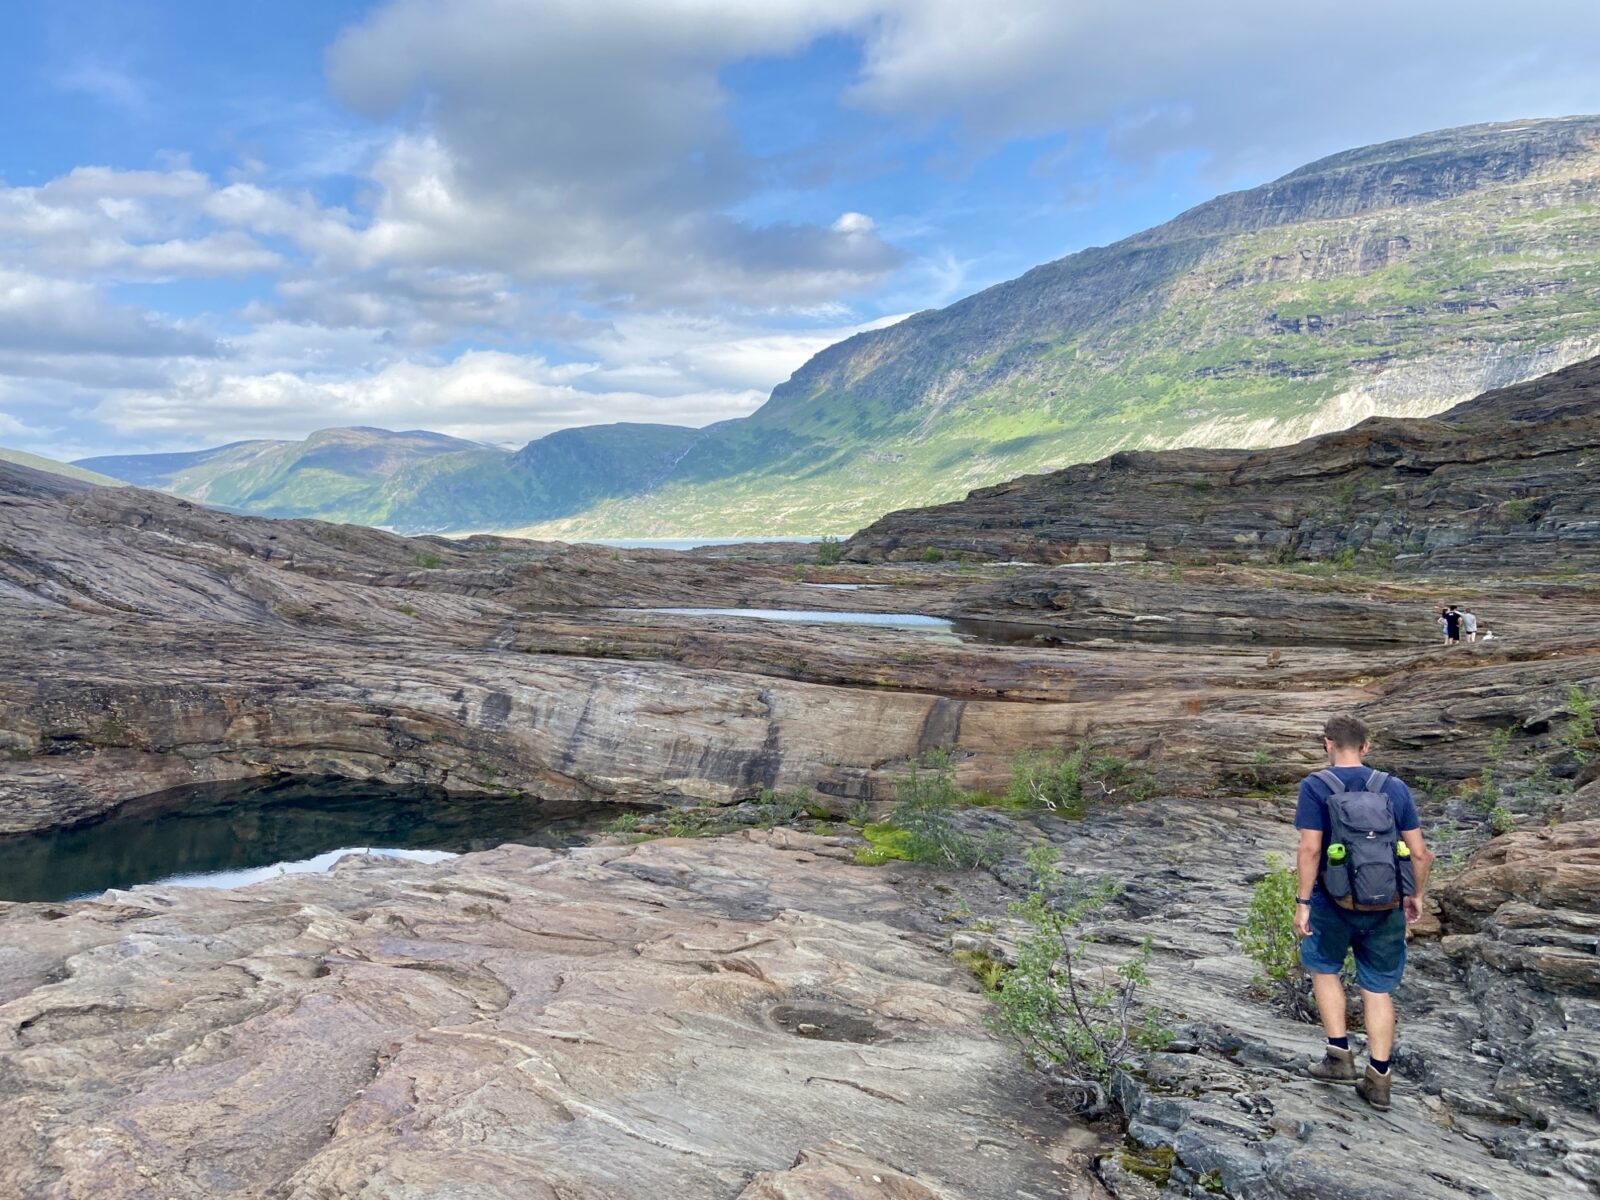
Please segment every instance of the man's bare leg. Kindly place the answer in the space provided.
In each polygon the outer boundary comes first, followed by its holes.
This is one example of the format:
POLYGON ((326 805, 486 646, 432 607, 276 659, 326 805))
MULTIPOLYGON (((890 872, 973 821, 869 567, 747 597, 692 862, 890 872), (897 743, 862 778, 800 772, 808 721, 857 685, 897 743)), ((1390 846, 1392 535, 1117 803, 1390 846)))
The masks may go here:
POLYGON ((1395 1018, 1391 995, 1384 993, 1373 993, 1362 989, 1360 993, 1362 1001, 1369 1056, 1384 1062, 1390 1059, 1394 1040, 1395 1018))
MULTIPOLYGON (((1343 986, 1337 974, 1312 973, 1313 992, 1320 1018, 1326 1034, 1330 1039, 1347 1036, 1346 998, 1343 986)), ((1391 1008, 1391 1027, 1392 1031, 1392 1012, 1391 1008)))

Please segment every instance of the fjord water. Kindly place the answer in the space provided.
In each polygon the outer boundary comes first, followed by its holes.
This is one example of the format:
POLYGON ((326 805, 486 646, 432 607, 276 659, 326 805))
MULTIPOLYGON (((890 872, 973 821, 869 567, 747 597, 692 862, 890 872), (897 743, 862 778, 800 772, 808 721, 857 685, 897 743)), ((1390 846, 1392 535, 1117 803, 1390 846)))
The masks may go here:
POLYGON ((366 851, 430 860, 510 842, 550 846, 572 845, 600 828, 616 811, 596 805, 554 805, 524 797, 451 793, 430 789, 404 789, 346 780, 301 780, 260 784, 228 784, 180 789, 128 802, 103 820, 75 827, 0 838, 0 901, 54 901, 157 881, 196 885, 235 886, 278 873, 325 869, 343 852, 366 851))

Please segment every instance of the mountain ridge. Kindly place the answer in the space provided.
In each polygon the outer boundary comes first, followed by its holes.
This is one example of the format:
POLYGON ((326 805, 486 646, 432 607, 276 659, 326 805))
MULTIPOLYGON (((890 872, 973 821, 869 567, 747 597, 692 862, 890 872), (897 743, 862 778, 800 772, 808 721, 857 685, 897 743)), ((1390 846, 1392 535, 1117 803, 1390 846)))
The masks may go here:
POLYGON ((888 510, 955 499, 973 487, 1118 451, 1205 443, 1280 444, 1377 414, 1423 416, 1492 388, 1534 377, 1600 350, 1600 116, 1487 124, 1434 132, 1328 155, 1258 187, 1221 195, 1111 245, 1083 249, 951 304, 829 346, 799 368, 753 415, 700 430, 627 424, 565 430, 531 443, 506 460, 488 453, 401 467, 384 488, 347 489, 319 514, 415 530, 502 528, 537 536, 764 534, 850 532, 888 510))

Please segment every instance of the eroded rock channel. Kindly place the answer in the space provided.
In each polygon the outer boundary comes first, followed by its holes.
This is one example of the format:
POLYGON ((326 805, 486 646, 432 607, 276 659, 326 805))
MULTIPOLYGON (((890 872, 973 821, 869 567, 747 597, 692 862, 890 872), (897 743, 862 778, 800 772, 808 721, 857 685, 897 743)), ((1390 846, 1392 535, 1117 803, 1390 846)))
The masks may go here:
MULTIPOLYGON (((1469 421, 1382 422, 1226 467, 1240 480, 1204 488, 1204 533, 1184 540, 1185 508, 1148 513, 1105 496, 1019 536, 1003 496, 952 515, 945 560, 812 565, 803 546, 682 554, 509 541, 405 539, 370 529, 234 517, 137 490, 99 491, 0 463, 0 833, 15 837, 126 817, 152 792, 331 777, 493 809, 730 806, 769 791, 806 791, 818 810, 790 828, 635 842, 616 834, 573 849, 472 843, 518 836, 499 828, 462 835, 460 858, 428 864, 354 855, 330 871, 226 890, 120 885, 74 902, 0 903, 0 1196, 151 1197, 908 1198, 1185 1195, 1535 1198, 1584 1195, 1600 1178, 1600 785, 1570 732, 1576 695, 1600 693, 1594 477, 1596 403, 1582 373, 1468 408, 1469 421), (1505 832, 1446 873, 1403 994, 1399 1104, 1381 1118, 1298 1073, 1318 1039, 1258 999, 1234 933, 1267 853, 1289 849, 1292 782, 1319 762, 1315 730, 1330 710, 1354 711, 1380 730, 1382 764, 1416 781, 1430 836, 1489 823, 1466 799, 1487 766, 1532 799, 1492 818, 1505 832), (1052 842, 1071 876, 1121 881, 1093 954, 1107 966, 1153 935, 1152 992, 1176 1038, 1118 1088, 1129 1124, 1086 1127, 1068 1117, 985 1022, 988 1003, 952 948, 1005 961, 1024 848, 1052 842), (1090 743, 1141 765, 1149 794, 1092 807, 1084 819, 974 807, 962 819, 1007 839, 998 866, 955 876, 912 864, 860 865, 847 814, 883 815, 908 765, 938 750, 967 789, 1002 791, 1018 750, 1090 743), (1288 511, 1262 509, 1271 462, 1296 479, 1387 478, 1427 551, 1418 562, 1279 563, 1288 511), (944 628, 756 621, 750 608, 929 615, 944 628), (1470 602, 1496 640, 1444 650, 1432 622, 1441 601, 1470 602), (1055 567, 955 561, 974 527, 997 556, 1056 541, 1055 567), (1006 622, 1006 638, 963 637, 962 621, 1006 622)), ((907 557, 937 517, 911 513, 855 544, 862 557, 907 557)), ((1319 512, 1299 544, 1321 546, 1334 519, 1319 512)), ((1376 499, 1355 488, 1369 543, 1376 499)))

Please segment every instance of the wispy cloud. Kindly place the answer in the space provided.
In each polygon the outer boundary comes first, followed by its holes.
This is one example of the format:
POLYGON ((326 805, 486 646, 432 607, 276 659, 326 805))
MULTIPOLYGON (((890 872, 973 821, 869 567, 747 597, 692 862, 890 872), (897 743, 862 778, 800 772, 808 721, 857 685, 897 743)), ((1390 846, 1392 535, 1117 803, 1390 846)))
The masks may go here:
POLYGON ((58 88, 64 91, 84 94, 132 119, 147 120, 153 113, 153 101, 147 86, 128 69, 96 57, 85 57, 72 62, 58 74, 55 81, 58 88))
MULTIPOLYGON (((352 422, 432 426, 478 440, 521 441, 564 423, 637 419, 699 423, 747 412, 810 354, 879 315, 937 306, 1065 251, 1066 230, 1131 232, 1133 217, 1175 199, 1175 169, 1193 190, 1210 187, 1205 171, 1242 183, 1332 150, 1468 121, 1600 109, 1600 80, 1588 48, 1600 41, 1600 7, 1591 0, 1521 0, 1513 22, 1493 0, 1358 0, 1285 12, 1279 0, 1181 6, 1166 0, 615 0, 376 0, 326 48, 326 88, 306 85, 306 66, 256 77, 222 100, 199 145, 184 145, 171 96, 190 95, 182 73, 133 70, 125 38, 41 69, 58 102, 86 96, 177 153, 106 164, 106 152, 37 186, 0 186, 0 431, 79 446, 95 438, 153 449, 352 422), (783 136, 764 141, 750 114, 782 112, 783 136), (832 67, 795 85, 809 55, 833 54, 832 67)), ((26 157, 7 155, 11 179, 33 179, 26 157)), ((200 41, 165 62, 205 58, 200 41)))

